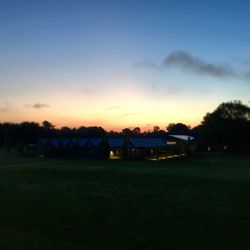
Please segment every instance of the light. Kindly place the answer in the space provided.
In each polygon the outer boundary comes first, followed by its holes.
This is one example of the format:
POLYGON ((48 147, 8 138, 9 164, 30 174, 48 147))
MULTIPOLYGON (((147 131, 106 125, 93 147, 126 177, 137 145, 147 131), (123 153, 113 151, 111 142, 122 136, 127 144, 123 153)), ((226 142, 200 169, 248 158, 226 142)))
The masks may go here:
POLYGON ((177 143, 174 141, 167 141, 167 145, 175 145, 177 143))
POLYGON ((115 157, 114 156, 114 151, 111 150, 109 156, 111 158, 115 157))
POLYGON ((119 155, 119 151, 117 150, 114 152, 112 149, 109 154, 109 159, 121 159, 121 156, 119 155))

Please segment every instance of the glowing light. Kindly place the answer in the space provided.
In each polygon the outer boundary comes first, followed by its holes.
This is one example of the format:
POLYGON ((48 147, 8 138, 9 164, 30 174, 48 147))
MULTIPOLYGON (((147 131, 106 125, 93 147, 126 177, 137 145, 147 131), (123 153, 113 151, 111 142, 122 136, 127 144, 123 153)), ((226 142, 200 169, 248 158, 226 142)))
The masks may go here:
POLYGON ((174 141, 169 141, 168 140, 167 145, 175 145, 177 143, 174 141))
POLYGON ((112 158, 114 157, 114 151, 111 150, 109 155, 111 159, 112 158))
POLYGON ((109 154, 109 159, 121 159, 121 155, 120 157, 119 152, 118 150, 115 151, 111 150, 109 154))

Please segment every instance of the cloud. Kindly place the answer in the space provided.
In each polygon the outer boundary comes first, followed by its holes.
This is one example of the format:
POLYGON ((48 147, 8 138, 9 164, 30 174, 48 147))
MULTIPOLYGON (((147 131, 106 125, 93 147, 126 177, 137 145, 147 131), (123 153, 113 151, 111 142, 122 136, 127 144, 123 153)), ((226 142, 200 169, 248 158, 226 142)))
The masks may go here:
POLYGON ((120 116, 120 118, 134 115, 140 114, 142 112, 132 112, 130 113, 126 113, 120 116))
MULTIPOLYGON (((250 82, 250 70, 239 69, 233 65, 228 62, 222 63, 221 64, 208 62, 200 58, 194 56, 187 52, 180 50, 176 50, 178 51, 173 51, 167 56, 163 62, 157 64, 153 62, 146 60, 139 62, 133 63, 132 67, 136 69, 142 69, 149 70, 147 69, 155 70, 161 72, 173 68, 173 67, 181 69, 184 71, 199 75, 205 75, 217 78, 227 78, 236 79, 248 82, 250 82)), ((241 60, 246 65, 250 65, 250 59, 246 58, 241 60)), ((157 91, 157 85, 152 84, 151 88, 157 91)), ((235 63, 239 62, 239 58, 234 60, 235 63)))
MULTIPOLYGON (((176 50, 171 52, 162 62, 158 63, 159 64, 146 60, 139 62, 134 63, 132 66, 134 69, 152 70, 160 72, 168 71, 172 68, 178 68, 183 71, 190 72, 197 75, 204 76, 208 76, 221 79, 227 79, 240 80, 245 82, 250 83, 250 70, 248 70, 250 63, 250 58, 239 59, 241 58, 235 58, 232 63, 227 62, 223 63, 216 63, 208 62, 185 51, 180 50, 176 50), (242 65, 238 67, 237 63, 242 65)), ((155 91, 159 91, 157 84, 152 84, 151 89, 155 91)), ((180 92, 182 90, 175 90, 168 87, 168 91, 174 93, 180 92)))
POLYGON ((164 67, 168 68, 173 66, 176 67, 198 74, 203 75, 209 75, 215 77, 236 77, 236 73, 229 64, 217 64, 205 62, 205 61, 199 58, 195 57, 188 53, 183 51, 175 51, 171 53, 170 53, 164 61, 164 67))
POLYGON ((36 103, 32 105, 29 104, 25 105, 26 107, 31 108, 37 109, 48 108, 50 107, 50 105, 42 103, 36 103))
POLYGON ((13 109, 13 105, 9 103, 5 102, 7 103, 3 103, 0 107, 0 113, 4 113, 12 111, 15 111, 13 109))
POLYGON ((121 105, 115 105, 117 106, 112 106, 107 108, 105 111, 109 111, 122 108, 123 107, 125 106, 121 105))
POLYGON ((0 112, 3 113, 8 111, 8 108, 6 107, 2 107, 4 108, 0 108, 0 112))

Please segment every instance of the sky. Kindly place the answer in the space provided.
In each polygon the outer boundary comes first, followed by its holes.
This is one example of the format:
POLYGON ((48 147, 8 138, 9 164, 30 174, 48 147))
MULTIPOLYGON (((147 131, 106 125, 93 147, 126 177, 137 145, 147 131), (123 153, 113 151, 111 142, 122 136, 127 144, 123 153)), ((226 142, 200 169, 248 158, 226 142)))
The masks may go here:
POLYGON ((245 104, 250 105, 250 2, 241 0, 235 1, 169 0, 101 0, 0 0, 0 122, 14 122, 31 121, 40 122, 47 120, 58 127, 101 126, 107 130, 120 130, 126 127, 131 128, 139 126, 144 130, 152 129, 156 125, 163 129, 170 123, 182 122, 193 127, 199 124, 207 112, 211 112, 222 102, 240 100, 245 104))

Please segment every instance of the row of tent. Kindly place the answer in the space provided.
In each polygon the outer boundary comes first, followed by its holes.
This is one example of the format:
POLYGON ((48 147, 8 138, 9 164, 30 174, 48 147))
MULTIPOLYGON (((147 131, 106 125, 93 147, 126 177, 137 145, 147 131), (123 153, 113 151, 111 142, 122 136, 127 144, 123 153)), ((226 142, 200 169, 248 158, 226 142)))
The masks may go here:
POLYGON ((185 153, 189 149, 191 144, 189 139, 183 141, 186 143, 179 143, 178 140, 167 140, 160 138, 104 138, 106 139, 98 138, 91 138, 69 139, 63 139, 51 138, 49 139, 39 139, 36 146, 40 153, 46 156, 73 155, 80 155, 88 157, 97 158, 107 158, 111 159, 130 158, 156 158, 166 156, 181 154, 185 153))

